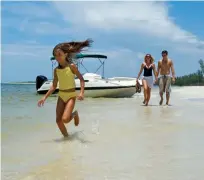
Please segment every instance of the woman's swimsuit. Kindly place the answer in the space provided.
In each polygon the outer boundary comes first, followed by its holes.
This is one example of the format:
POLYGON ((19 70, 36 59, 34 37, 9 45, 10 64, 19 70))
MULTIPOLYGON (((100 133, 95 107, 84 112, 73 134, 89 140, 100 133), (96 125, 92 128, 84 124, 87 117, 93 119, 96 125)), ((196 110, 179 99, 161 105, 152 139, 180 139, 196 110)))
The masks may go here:
POLYGON ((144 72, 143 76, 146 77, 152 76, 152 71, 153 69, 151 64, 149 68, 147 68, 146 63, 144 67, 144 72))
POLYGON ((153 68, 151 64, 149 68, 148 69, 145 63, 144 68, 143 79, 147 81, 147 84, 149 88, 153 88, 153 79, 152 72, 153 68))
POLYGON ((68 66, 63 69, 61 69, 57 68, 56 71, 59 83, 59 92, 58 94, 61 99, 65 102, 67 102, 69 99, 77 96, 77 94, 75 90, 76 85, 75 82, 75 73, 74 75, 70 67, 68 66), (74 89, 74 91, 69 92, 70 89, 74 89))

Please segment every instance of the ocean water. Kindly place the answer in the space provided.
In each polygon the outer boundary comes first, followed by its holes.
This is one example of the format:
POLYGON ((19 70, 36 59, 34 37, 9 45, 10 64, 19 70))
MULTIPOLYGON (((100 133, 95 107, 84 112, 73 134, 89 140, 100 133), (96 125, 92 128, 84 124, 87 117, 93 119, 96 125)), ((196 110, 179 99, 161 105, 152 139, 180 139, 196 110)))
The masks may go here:
POLYGON ((159 100, 158 89, 154 87, 149 107, 142 106, 143 94, 137 94, 132 98, 111 99, 99 98, 95 99, 89 98, 76 104, 80 117, 80 123, 79 127, 75 127, 73 121, 66 125, 70 134, 69 139, 64 139, 61 135, 55 123, 55 112, 57 96, 49 97, 42 108, 37 107, 37 102, 42 96, 35 93, 35 85, 18 85, 2 84, 1 100, 2 110, 1 124, 2 180, 70 180, 93 180, 109 179, 134 180, 199 180, 204 179, 204 101, 204 87, 173 87, 171 97, 170 106, 158 106, 159 100))
POLYGON ((35 85, 18 85, 2 84, 1 86, 2 90, 1 95, 1 105, 2 111, 1 124, 2 162, 2 173, 3 179, 15 179, 16 175, 20 174, 27 171, 27 170, 36 165, 46 163, 46 159, 55 158, 55 155, 51 153, 51 154, 41 151, 44 147, 39 141, 41 137, 45 137, 52 128, 52 123, 54 120, 55 112, 50 108, 54 103, 56 98, 54 97, 49 98, 46 105, 46 108, 37 108, 37 101, 42 97, 36 94, 35 89, 35 85), (48 118, 53 117, 52 120, 48 118))

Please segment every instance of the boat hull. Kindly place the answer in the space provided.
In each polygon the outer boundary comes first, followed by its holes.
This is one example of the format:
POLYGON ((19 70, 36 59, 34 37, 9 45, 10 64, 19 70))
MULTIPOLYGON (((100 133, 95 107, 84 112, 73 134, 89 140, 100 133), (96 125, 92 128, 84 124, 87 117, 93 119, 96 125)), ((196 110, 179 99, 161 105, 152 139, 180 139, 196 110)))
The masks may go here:
MULTIPOLYGON (((118 98, 131 97, 135 94, 136 90, 135 91, 135 86, 122 86, 118 87, 86 87, 84 92, 84 96, 87 97, 98 98, 102 97, 107 98, 118 98)), ((37 92, 39 93, 37 94, 45 94, 49 91, 47 90, 42 90, 37 92)), ((59 92, 59 88, 58 90, 57 88, 53 94, 57 94, 59 92)), ((80 92, 80 88, 76 88, 77 93, 79 93, 80 92)))
MULTIPOLYGON (((136 92, 136 82, 135 78, 122 77, 118 77, 106 79, 102 79, 99 75, 91 73, 87 73, 83 75, 83 77, 85 81, 85 89, 84 96, 87 97, 91 97, 96 98, 100 97, 111 98, 117 98, 132 97, 136 92)), ((46 80, 48 79, 44 76, 38 76, 36 79, 36 85, 37 93, 40 94, 46 94, 52 85, 52 80, 46 80)), ((76 90, 79 94, 80 90, 80 81, 77 77, 77 79, 75 79, 76 88, 76 90)), ((55 94, 59 92, 59 82, 54 93, 52 94, 55 94)))

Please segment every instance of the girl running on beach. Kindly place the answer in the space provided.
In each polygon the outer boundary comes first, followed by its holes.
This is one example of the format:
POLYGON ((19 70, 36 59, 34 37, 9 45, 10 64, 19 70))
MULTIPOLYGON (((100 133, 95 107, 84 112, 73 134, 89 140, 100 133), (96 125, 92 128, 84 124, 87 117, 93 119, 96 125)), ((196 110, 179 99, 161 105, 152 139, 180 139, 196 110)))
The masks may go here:
POLYGON ((152 71, 154 72, 155 80, 156 82, 157 78, 157 75, 155 66, 153 56, 152 58, 151 54, 146 54, 144 60, 144 61, 141 65, 141 66, 137 79, 137 83, 139 83, 138 80, 144 68, 144 73, 143 75, 142 82, 144 90, 144 98, 143 105, 144 103, 147 107, 150 99, 151 93, 151 88, 152 88, 154 83, 153 80, 152 71))
POLYGON ((61 43, 55 46, 53 50, 53 55, 57 61, 59 65, 54 70, 54 76, 53 83, 49 90, 45 95, 43 98, 38 101, 38 105, 39 107, 43 105, 45 101, 55 90, 59 80, 59 88, 58 99, 56 109, 56 122, 60 130, 64 137, 68 137, 68 133, 64 123, 69 123, 73 118, 74 120, 75 126, 78 126, 79 122, 79 116, 77 111, 72 112, 74 108, 77 95, 75 89, 75 75, 79 78, 80 82, 81 90, 78 97, 78 100, 83 100, 84 98, 84 81, 83 77, 78 70, 77 66, 72 62, 72 57, 77 53, 81 52, 82 49, 86 47, 90 47, 90 46, 93 41, 88 39, 88 40, 81 42, 75 42, 61 43))

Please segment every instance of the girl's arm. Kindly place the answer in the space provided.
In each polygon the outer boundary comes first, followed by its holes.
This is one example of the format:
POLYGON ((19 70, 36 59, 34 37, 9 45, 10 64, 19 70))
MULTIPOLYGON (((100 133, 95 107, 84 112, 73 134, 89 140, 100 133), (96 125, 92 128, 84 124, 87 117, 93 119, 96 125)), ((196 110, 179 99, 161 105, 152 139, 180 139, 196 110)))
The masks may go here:
POLYGON ((80 82, 81 89, 80 94, 81 95, 83 96, 84 95, 84 91, 85 83, 84 79, 80 72, 78 70, 77 66, 75 64, 71 64, 70 66, 73 73, 76 74, 77 77, 79 78, 80 82))
POLYGON ((157 73, 156 68, 154 63, 153 65, 152 65, 155 78, 156 82, 157 80, 157 73))
POLYGON ((144 64, 142 62, 140 70, 137 77, 137 82, 143 70, 144 64))
POLYGON ((54 77, 52 85, 47 93, 45 94, 44 99, 45 101, 50 95, 51 94, 55 91, 56 87, 57 89, 58 78, 56 73, 56 69, 54 69, 54 77))

